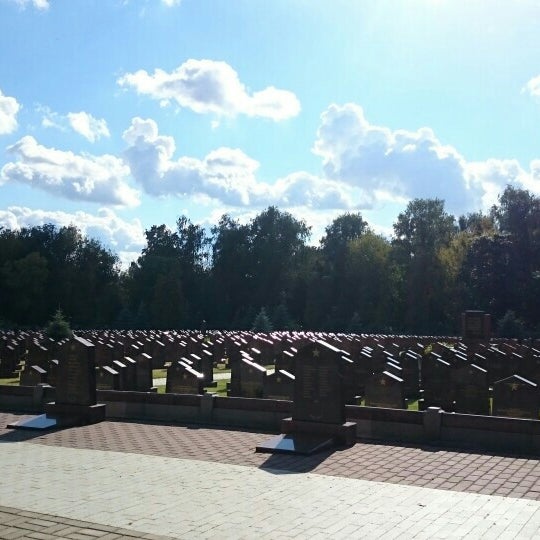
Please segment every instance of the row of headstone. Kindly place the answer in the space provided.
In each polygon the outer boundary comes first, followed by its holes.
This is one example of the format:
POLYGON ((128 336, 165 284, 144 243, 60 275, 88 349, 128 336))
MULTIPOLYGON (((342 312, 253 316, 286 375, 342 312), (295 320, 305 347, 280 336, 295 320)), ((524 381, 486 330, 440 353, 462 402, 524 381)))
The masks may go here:
MULTIPOLYGON (((157 361, 147 351, 157 351, 158 363, 175 365, 179 360, 204 376, 203 388, 212 383, 213 366, 227 361, 231 370, 230 396, 290 399, 294 380, 297 349, 321 337, 338 350, 343 358, 345 402, 359 404, 361 399, 366 405, 397 408, 407 407, 407 400, 419 399, 419 407, 440 406, 446 410, 475 414, 489 414, 489 401, 492 396, 494 415, 513 410, 517 414, 519 408, 499 402, 498 392, 507 378, 519 377, 509 384, 516 396, 533 395, 540 378, 540 349, 530 344, 521 344, 514 341, 493 341, 488 343, 464 342, 449 338, 437 342, 412 336, 367 336, 302 333, 281 333, 262 336, 244 332, 201 333, 177 332, 136 332, 130 333, 108 332, 88 332, 87 336, 96 338, 97 387, 103 388, 147 391, 152 388, 151 371, 157 361), (270 374, 264 366, 274 365, 274 373, 270 374)), ((24 366, 21 372, 21 384, 35 384, 53 381, 64 345, 26 334, 24 338, 2 335, 0 355, 13 358, 11 366, 21 358, 21 345, 24 340, 24 366)), ((531 405, 530 410, 535 410, 534 398, 528 397, 523 400, 531 405)))

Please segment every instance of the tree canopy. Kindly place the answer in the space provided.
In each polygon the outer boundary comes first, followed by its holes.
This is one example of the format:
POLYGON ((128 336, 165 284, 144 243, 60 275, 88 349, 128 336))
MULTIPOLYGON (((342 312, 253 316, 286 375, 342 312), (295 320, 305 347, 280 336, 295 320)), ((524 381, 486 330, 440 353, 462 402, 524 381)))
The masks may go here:
POLYGON ((305 222, 271 205, 247 223, 240 223, 225 213, 209 231, 180 215, 174 228, 155 224, 145 231, 146 244, 138 259, 127 269, 120 269, 118 257, 94 239, 83 237, 75 226, 59 227, 49 224, 15 230, 0 228, 0 322, 4 327, 43 327, 61 309, 67 324, 74 328, 199 328, 203 319, 209 328, 251 329, 255 327, 292 328, 335 331, 398 332, 441 335, 459 332, 459 314, 466 309, 482 309, 491 313, 501 333, 518 327, 521 334, 536 334, 540 329, 540 313, 536 308, 540 292, 540 199, 529 192, 508 185, 488 214, 473 212, 456 218, 445 210, 444 201, 437 199, 413 199, 396 219, 391 239, 374 233, 359 212, 339 215, 328 225, 318 245, 308 245, 311 229, 305 222))

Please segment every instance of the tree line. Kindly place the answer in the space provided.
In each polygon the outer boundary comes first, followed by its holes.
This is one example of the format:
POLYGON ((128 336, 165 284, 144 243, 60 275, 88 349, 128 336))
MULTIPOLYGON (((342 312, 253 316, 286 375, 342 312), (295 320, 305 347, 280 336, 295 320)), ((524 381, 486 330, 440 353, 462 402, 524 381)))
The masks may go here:
POLYGON ((466 309, 479 309, 491 313, 502 335, 505 331, 536 336, 540 330, 540 311, 537 307, 540 290, 540 199, 527 191, 508 186, 488 213, 476 212, 456 218, 445 211, 442 199, 415 199, 397 216, 390 239, 375 233, 359 212, 340 215, 327 228, 318 246, 309 245, 310 227, 303 221, 271 205, 245 225, 224 214, 210 232, 181 215, 173 229, 157 224, 145 231, 146 246, 127 270, 121 270, 118 257, 94 239, 84 237, 75 226, 59 227, 49 224, 13 230, 0 228, 0 324, 4 327, 42 327, 60 307, 73 328, 144 328, 167 329, 191 328, 250 329, 262 321, 276 330, 299 329, 335 331, 446 335, 459 333, 460 313, 466 309))

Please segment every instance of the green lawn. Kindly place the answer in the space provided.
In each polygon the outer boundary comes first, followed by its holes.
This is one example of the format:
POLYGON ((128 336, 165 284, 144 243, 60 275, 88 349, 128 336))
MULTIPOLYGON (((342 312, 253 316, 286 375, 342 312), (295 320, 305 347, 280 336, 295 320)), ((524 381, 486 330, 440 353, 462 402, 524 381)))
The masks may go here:
POLYGON ((11 385, 18 386, 19 384, 19 378, 0 378, 0 385, 11 385))
MULTIPOLYGON (((216 387, 208 387, 205 389, 207 393, 211 393, 220 396, 227 396, 226 384, 230 381, 224 380, 219 380, 216 387)), ((157 386, 157 391, 159 395, 165 393, 165 385, 157 386)))

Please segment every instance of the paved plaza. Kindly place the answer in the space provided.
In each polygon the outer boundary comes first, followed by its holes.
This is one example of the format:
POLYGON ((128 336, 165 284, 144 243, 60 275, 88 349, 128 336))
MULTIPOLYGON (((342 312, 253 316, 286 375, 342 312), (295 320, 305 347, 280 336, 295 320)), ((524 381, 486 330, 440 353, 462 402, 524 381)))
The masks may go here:
POLYGON ((3 429, 6 424, 24 417, 0 412, 0 538, 70 539, 167 538, 254 538, 536 538, 540 536, 540 461, 526 456, 510 456, 437 448, 359 442, 352 448, 305 457, 254 453, 255 445, 269 438, 269 434, 231 429, 113 421, 54 432, 34 432, 3 429))

